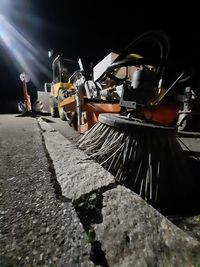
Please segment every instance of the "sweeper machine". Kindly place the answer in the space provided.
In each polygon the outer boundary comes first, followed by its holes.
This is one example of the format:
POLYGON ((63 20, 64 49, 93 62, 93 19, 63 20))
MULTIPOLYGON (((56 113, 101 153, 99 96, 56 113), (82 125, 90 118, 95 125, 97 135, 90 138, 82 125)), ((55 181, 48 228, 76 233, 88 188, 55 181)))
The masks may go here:
POLYGON ((183 62, 173 62, 168 59, 170 50, 170 43, 166 34, 159 31, 152 31, 143 34, 134 40, 120 55, 115 53, 110 53, 99 63, 93 69, 94 80, 86 80, 81 60, 77 61, 64 58, 60 54, 52 61, 53 80, 51 84, 50 95, 50 112, 52 117, 59 117, 63 120, 67 120, 72 127, 82 133, 91 128, 97 122, 99 114, 104 113, 117 113, 125 115, 124 111, 130 116, 160 125, 167 126, 176 126, 179 131, 187 130, 191 126, 199 105, 199 100, 194 91, 192 84, 192 70, 185 66, 183 62), (146 48, 143 44, 146 43, 146 48))
POLYGON ((186 128, 189 124, 192 110, 198 101, 192 82, 193 70, 181 62, 173 62, 170 58, 170 42, 168 36, 161 31, 149 31, 139 36, 119 55, 111 53, 99 64, 95 67, 96 75, 92 81, 86 81, 81 64, 68 78, 68 87, 65 91, 65 96, 59 105, 71 125, 81 133, 85 133, 77 140, 77 146, 84 151, 114 175, 116 182, 129 188, 153 205, 159 206, 163 208, 167 206, 173 207, 192 197, 193 191, 190 174, 190 169, 185 156, 176 137, 177 132, 186 128))
POLYGON ((110 112, 118 113, 120 112, 119 97, 111 93, 107 87, 104 91, 101 84, 92 80, 86 80, 84 72, 82 65, 81 58, 77 61, 67 59, 60 55, 59 55, 52 61, 53 77, 53 82, 51 83, 50 100, 50 112, 52 117, 59 117, 63 120, 67 120, 70 126, 81 133, 85 132, 87 130, 93 126, 97 121, 99 114, 103 112, 110 112), (106 93, 109 91, 109 94, 106 93))

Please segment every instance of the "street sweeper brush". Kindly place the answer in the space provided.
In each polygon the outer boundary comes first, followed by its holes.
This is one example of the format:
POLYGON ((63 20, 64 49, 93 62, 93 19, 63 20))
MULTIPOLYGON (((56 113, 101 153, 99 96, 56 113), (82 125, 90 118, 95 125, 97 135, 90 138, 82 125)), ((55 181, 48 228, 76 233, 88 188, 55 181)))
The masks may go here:
POLYGON ((132 53, 130 45, 126 51, 113 62, 104 73, 116 83, 117 90, 121 92, 120 100, 121 112, 118 114, 100 114, 97 123, 77 141, 77 146, 82 149, 105 168, 114 175, 116 182, 125 186, 137 193, 148 202, 160 209, 166 209, 181 205, 192 197, 192 186, 190 176, 190 170, 185 156, 179 143, 176 138, 177 128, 176 122, 180 104, 177 99, 176 94, 177 88, 188 86, 188 73, 184 71, 180 72, 173 81, 166 79, 167 60, 169 52, 169 41, 165 34, 157 31, 151 31, 138 37, 131 45, 141 44, 142 41, 153 41, 149 43, 158 44, 160 51, 160 56, 156 58, 144 58, 132 53), (115 75, 116 69, 127 67, 134 67, 131 79, 125 78, 120 78, 115 75))
POLYGON ((176 138, 176 128, 170 127, 163 127, 137 120, 126 119, 119 115, 104 114, 100 114, 98 123, 82 137, 78 140, 79 148, 85 150, 85 152, 102 165, 107 170, 114 175, 116 182, 125 186, 137 193, 148 202, 154 205, 164 208, 166 204, 174 206, 182 203, 191 197, 191 188, 188 164, 180 146, 176 138))

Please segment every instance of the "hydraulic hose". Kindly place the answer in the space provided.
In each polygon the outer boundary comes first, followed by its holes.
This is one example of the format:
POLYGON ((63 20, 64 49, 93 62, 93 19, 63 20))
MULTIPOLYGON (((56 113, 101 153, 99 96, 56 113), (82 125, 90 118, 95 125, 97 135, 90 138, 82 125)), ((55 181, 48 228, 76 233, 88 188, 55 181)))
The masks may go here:
MULTIPOLYGON (((150 41, 153 45, 154 42, 159 48, 159 54, 160 62, 166 62, 168 58, 170 51, 170 41, 166 33, 160 30, 153 30, 144 33, 135 38, 120 54, 113 62, 103 74, 99 77, 97 81, 100 82, 107 76, 112 77, 111 70, 114 70, 114 66, 116 68, 118 62, 120 66, 126 66, 120 63, 123 61, 125 63, 126 58, 132 51, 133 53, 133 48, 142 43, 150 41)), ((161 80, 163 77, 165 67, 163 63, 162 66, 161 70, 157 69, 160 71, 160 75, 161 80)), ((135 64, 138 59, 134 59, 135 64)), ((140 58, 140 62, 143 62, 140 58)), ((131 64, 130 61, 126 61, 131 64)), ((156 58, 155 61, 157 60, 158 61, 156 58)), ((131 65, 126 65, 129 66, 131 65)))

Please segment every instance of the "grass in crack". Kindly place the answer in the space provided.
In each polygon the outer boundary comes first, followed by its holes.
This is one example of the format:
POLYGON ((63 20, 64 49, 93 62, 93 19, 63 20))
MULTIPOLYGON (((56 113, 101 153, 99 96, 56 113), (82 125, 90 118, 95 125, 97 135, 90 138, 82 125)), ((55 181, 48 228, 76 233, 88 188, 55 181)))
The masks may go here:
POLYGON ((103 205, 103 194, 101 190, 97 190, 95 193, 89 194, 84 196, 73 202, 75 208, 79 218, 87 234, 87 243, 91 243, 90 260, 99 266, 105 267, 109 267, 107 261, 105 252, 101 249, 101 244, 96 238, 95 230, 92 227, 93 224, 97 224, 102 223, 103 219, 101 211, 102 211, 103 205))
POLYGON ((91 227, 91 225, 97 223, 97 224, 102 222, 102 216, 101 212, 103 205, 103 197, 101 192, 95 192, 95 193, 87 195, 84 196, 73 202, 73 204, 80 219, 82 224, 87 233, 91 227))

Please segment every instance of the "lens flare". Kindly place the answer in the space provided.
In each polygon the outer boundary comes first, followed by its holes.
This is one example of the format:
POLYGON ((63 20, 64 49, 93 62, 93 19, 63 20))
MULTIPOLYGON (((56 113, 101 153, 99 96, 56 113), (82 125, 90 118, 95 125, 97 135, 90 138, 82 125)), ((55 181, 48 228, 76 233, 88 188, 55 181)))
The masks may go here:
MULTIPOLYGON (((31 78, 31 80, 37 88, 41 86, 41 83, 38 78, 42 75, 50 78, 51 74, 46 62, 47 58, 47 52, 41 47, 37 45, 31 41, 31 37, 26 35, 20 31, 17 27, 13 25, 6 16, 0 13, 0 41, 3 48, 19 72, 25 72, 29 74, 31 78)), ((1 7, 0 10, 1 13, 1 7)))

